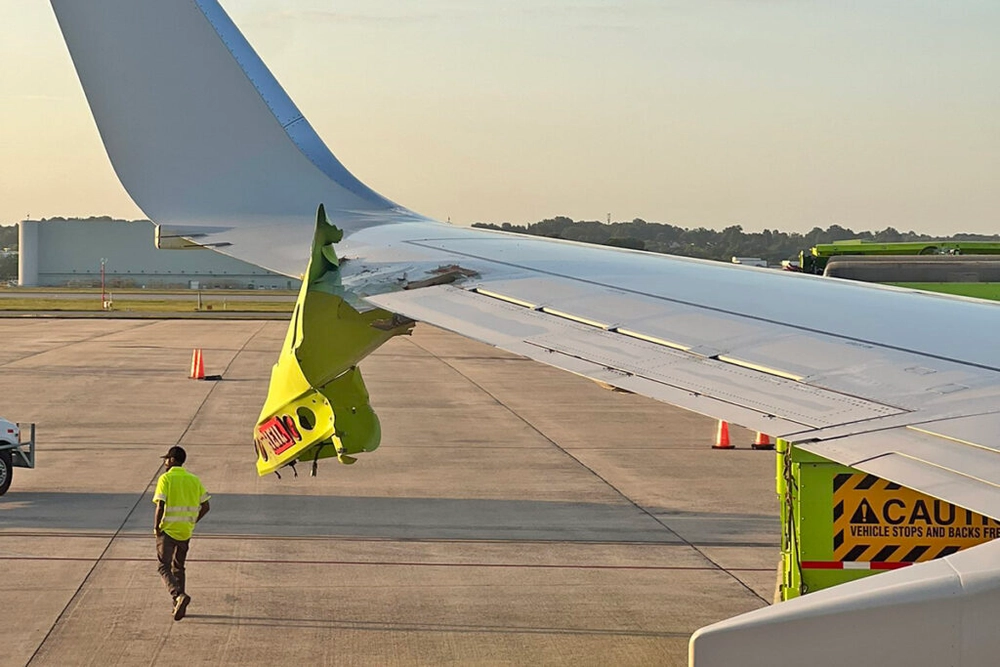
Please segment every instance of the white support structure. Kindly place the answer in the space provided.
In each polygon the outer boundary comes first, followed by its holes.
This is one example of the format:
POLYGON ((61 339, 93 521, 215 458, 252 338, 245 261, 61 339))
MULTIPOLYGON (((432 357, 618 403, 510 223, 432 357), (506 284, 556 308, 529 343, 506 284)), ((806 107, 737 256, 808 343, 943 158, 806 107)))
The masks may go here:
POLYGON ((846 665, 987 667, 1000 664, 1000 633, 996 627, 1000 612, 1000 539, 940 559, 848 583, 745 614, 699 629, 690 640, 690 666, 695 667, 774 667, 806 665, 810 667, 842 667, 846 665))
POLYGON ((39 222, 35 221, 24 220, 19 222, 18 241, 18 285, 22 287, 33 287, 38 285, 39 275, 39 222))

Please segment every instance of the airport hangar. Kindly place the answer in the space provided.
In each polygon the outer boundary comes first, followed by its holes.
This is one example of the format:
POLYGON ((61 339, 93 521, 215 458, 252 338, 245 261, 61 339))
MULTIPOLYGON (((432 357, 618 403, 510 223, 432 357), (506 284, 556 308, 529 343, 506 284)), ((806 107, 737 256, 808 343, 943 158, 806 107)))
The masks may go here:
POLYGON ((155 242, 155 224, 148 220, 125 221, 106 218, 78 219, 26 220, 19 222, 19 260, 18 283, 20 287, 100 287, 102 258, 104 260, 105 284, 110 289, 132 288, 251 289, 299 289, 300 281, 207 249, 195 249, 184 251, 157 249, 155 242))

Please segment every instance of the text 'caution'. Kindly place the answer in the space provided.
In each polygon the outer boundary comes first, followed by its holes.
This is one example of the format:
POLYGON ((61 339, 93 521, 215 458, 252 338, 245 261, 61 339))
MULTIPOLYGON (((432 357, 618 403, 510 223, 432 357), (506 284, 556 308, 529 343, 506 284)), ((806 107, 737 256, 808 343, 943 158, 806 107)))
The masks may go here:
POLYGON ((1000 537, 1000 522, 874 476, 862 473, 836 475, 833 480, 834 560, 849 562, 892 562, 909 563, 930 560, 1000 537))

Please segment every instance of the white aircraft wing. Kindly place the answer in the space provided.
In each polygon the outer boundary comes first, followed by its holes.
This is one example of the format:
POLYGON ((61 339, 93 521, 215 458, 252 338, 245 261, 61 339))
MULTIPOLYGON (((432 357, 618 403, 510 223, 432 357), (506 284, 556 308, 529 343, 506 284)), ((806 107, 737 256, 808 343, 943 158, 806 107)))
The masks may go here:
MULTIPOLYGON (((431 221, 389 201, 360 182, 333 156, 215 0, 51 0, 111 161, 131 197, 159 227, 161 239, 183 239, 289 275, 302 275, 308 258, 317 204, 325 204, 330 221, 345 233, 336 247, 341 294, 359 308, 376 307, 424 321, 590 378, 790 440, 817 454, 1000 520, 1000 306, 994 303, 648 253, 458 227, 431 221)), ((821 604, 823 592, 808 596, 811 604, 821 604)), ((920 565, 906 575, 919 577, 920 565)))

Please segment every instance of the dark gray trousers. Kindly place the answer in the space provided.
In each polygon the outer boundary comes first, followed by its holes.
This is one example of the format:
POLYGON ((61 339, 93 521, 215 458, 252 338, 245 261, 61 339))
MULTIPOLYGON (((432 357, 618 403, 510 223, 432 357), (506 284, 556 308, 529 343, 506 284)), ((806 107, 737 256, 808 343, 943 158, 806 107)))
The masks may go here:
POLYGON ((173 599, 185 592, 185 562, 189 546, 189 541, 176 540, 162 531, 156 538, 157 555, 159 563, 158 570, 170 595, 173 599))

